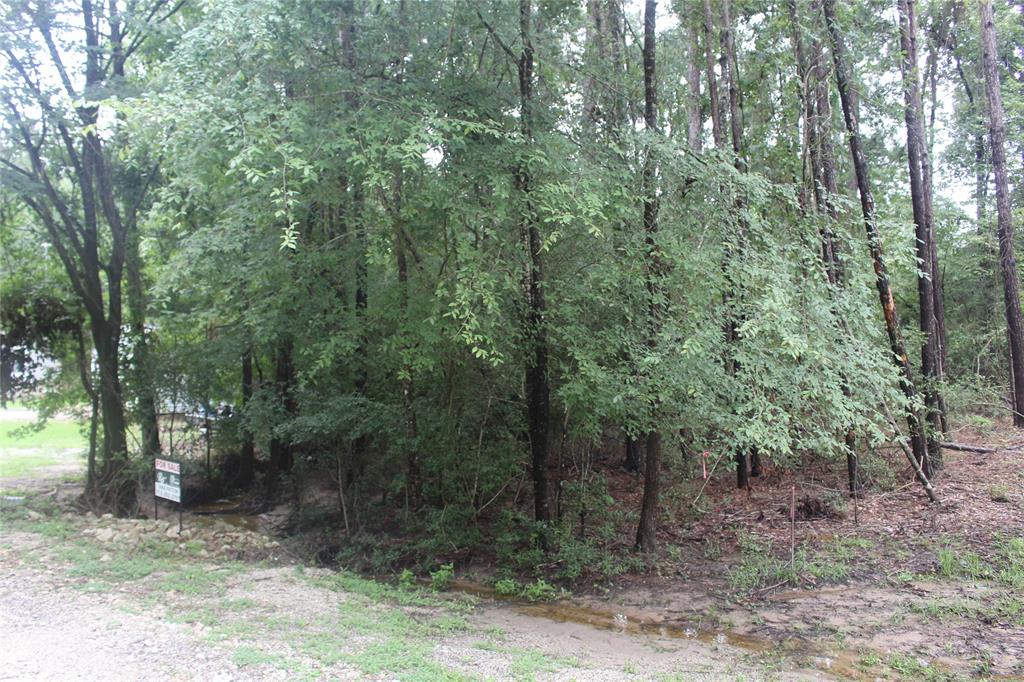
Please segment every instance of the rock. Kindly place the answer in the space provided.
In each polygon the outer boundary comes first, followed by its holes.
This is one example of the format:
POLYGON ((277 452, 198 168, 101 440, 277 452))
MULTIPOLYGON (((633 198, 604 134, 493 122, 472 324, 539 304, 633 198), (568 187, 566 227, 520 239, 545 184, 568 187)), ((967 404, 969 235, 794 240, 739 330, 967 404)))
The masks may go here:
POLYGON ((173 525, 169 526, 165 532, 166 537, 171 538, 177 539, 179 537, 179 533, 177 525, 173 524, 173 525))
POLYGON ((34 521, 39 520, 43 518, 42 514, 31 510, 28 510, 26 514, 28 519, 34 521))
POLYGON ((99 561, 104 563, 109 562, 113 559, 112 558, 110 554, 105 553, 100 557, 99 561))
POLYGON ((106 543, 109 542, 113 539, 114 535, 113 529, 109 528, 100 528, 95 531, 95 536, 98 541, 106 543))
POLYGON ((109 520, 114 518, 114 517, 112 513, 106 513, 101 516, 101 520, 109 520))

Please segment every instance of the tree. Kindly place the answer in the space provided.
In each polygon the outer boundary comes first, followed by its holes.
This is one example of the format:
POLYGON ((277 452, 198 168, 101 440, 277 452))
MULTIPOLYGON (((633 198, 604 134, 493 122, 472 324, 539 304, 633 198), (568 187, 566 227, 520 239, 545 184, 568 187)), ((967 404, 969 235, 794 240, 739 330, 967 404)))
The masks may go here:
MULTIPOLYGON (((125 14, 116 1, 103 6, 82 0, 80 13, 60 4, 20 4, 6 13, 4 29, 9 38, 3 45, 7 84, 2 93, 10 137, 20 156, 3 160, 7 178, 34 212, 58 254, 77 297, 87 314, 98 366, 98 392, 103 424, 102 467, 90 502, 125 513, 134 505, 134 487, 127 474, 129 459, 120 361, 123 281, 126 265, 134 271, 137 262, 128 263, 139 211, 153 174, 120 192, 116 156, 109 151, 113 141, 100 117, 101 101, 125 87, 127 62, 146 41, 148 26, 163 21, 178 8, 165 0, 156 0, 125 14), (83 28, 59 35, 66 18, 83 28)), ((143 389, 147 451, 156 446, 152 394, 143 389)), ((142 320, 140 307, 133 317, 138 329, 142 320)), ((129 286, 134 290, 139 282, 134 277, 129 286)))
POLYGON ((838 28, 835 11, 835 0, 822 0, 826 26, 831 40, 836 80, 848 135, 851 154, 859 191, 862 215, 875 275, 875 281, 883 314, 892 357, 900 373, 900 385, 906 401, 905 412, 912 452, 908 454, 917 476, 929 496, 934 502, 935 496, 924 469, 927 465, 928 456, 921 419, 917 411, 915 386, 904 343, 877 227, 875 205, 857 118, 850 95, 849 68, 846 63, 845 46, 838 28))
POLYGON ((982 58, 987 97, 989 137, 996 194, 997 224, 1000 266, 1003 283, 1004 309, 1009 340, 1011 392, 1014 426, 1024 429, 1024 326, 1019 297, 1019 282, 1014 251, 1012 214, 1008 187, 1004 117, 996 42, 996 31, 991 0, 979 0, 979 11, 981 27, 982 58))
MULTIPOLYGON (((658 86, 656 70, 656 0, 646 0, 644 14, 643 68, 644 80, 644 126, 648 139, 644 152, 642 185, 643 197, 643 227, 645 246, 646 285, 648 293, 647 345, 653 352, 657 347, 664 314, 663 289, 664 267, 658 244, 658 220, 659 204, 657 182, 657 163, 651 138, 658 134, 658 86)), ((654 552, 657 546, 656 538, 660 490, 661 438, 659 428, 656 423, 646 434, 646 448, 643 497, 636 539, 636 549, 646 552, 654 552)), ((657 413, 658 404, 650 405, 652 413, 657 413)))

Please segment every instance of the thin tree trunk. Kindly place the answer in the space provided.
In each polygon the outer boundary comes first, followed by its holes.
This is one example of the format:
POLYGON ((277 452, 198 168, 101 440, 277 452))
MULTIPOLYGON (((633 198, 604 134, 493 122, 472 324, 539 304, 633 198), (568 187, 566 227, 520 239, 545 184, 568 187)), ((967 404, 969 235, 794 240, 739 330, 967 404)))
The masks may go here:
MULTIPOLYGON (((294 415, 294 403, 292 395, 292 384, 293 374, 291 341, 286 339, 279 344, 274 360, 275 387, 283 418, 286 419, 294 415)), ((269 461, 264 486, 267 504, 272 504, 277 497, 280 474, 291 470, 293 457, 290 443, 276 431, 280 424, 275 424, 275 431, 271 438, 269 461)))
POLYGON ((98 441, 98 430, 100 412, 99 397, 92 382, 91 357, 85 344, 85 335, 80 323, 75 331, 76 343, 76 355, 80 381, 90 403, 90 414, 89 447, 87 457, 87 472, 85 494, 87 500, 94 499, 97 491, 97 478, 96 461, 98 441))
POLYGON ((242 427, 241 431, 242 437, 242 442, 238 475, 237 479, 239 487, 248 488, 252 485, 255 477, 255 448, 254 437, 251 429, 248 425, 249 416, 245 411, 250 404, 254 390, 252 350, 247 348, 242 357, 242 412, 241 417, 242 427))
POLYGON ((928 166, 923 128, 916 42, 916 22, 914 0, 898 0, 901 53, 900 64, 902 75, 910 187, 915 229, 915 245, 918 261, 918 277, 919 327, 922 333, 921 363, 924 386, 923 390, 927 420, 931 427, 928 439, 928 459, 922 462, 922 469, 929 478, 941 464, 941 452, 938 444, 941 427, 938 403, 938 343, 936 327, 933 263, 933 250, 929 192, 931 188, 925 181, 925 170, 928 166))
MULTIPOLYGON (((663 316, 662 287, 663 267, 657 245, 659 203, 656 185, 656 164, 655 153, 650 138, 657 134, 658 107, 656 69, 656 0, 645 0, 643 54, 645 131, 648 136, 643 167, 643 225, 645 234, 648 301, 648 332, 647 345, 652 353, 656 350, 663 316)), ((656 424, 646 434, 646 453, 643 497, 636 539, 636 550, 646 552, 655 552, 660 491, 661 435, 656 424)), ((652 401, 650 419, 656 419, 657 403, 652 401)))
POLYGON ((1005 150, 1005 130, 993 10, 991 0, 979 0, 983 68, 985 77, 989 119, 989 134, 993 171, 995 182, 997 213, 997 229, 1004 298, 1004 308, 1009 339, 1010 367, 1014 426, 1024 429, 1024 328, 1019 297, 1019 283, 1014 251, 1012 215, 1009 194, 1005 150))
POLYGON ((708 83, 709 106, 713 132, 713 140, 716 148, 721 148, 724 142, 724 136, 721 119, 717 81, 715 73, 715 61, 712 36, 714 23, 710 0, 703 0, 704 19, 703 26, 705 45, 706 75, 708 83))
MULTIPOLYGON (((526 162, 520 164, 516 174, 516 185, 524 203, 520 229, 527 252, 527 264, 524 286, 528 306, 526 329, 530 352, 525 373, 528 424, 531 452, 531 465, 534 499, 534 519, 540 523, 547 523, 550 519, 547 476, 550 411, 550 391, 548 377, 548 346, 546 330, 546 305, 542 251, 542 243, 531 196, 532 176, 526 162)), ((533 142, 533 102, 534 54, 531 37, 532 0, 519 0, 519 32, 522 47, 518 62, 521 134, 528 143, 533 142)), ((543 542, 546 548, 546 533, 543 542)))
POLYGON ((688 118, 687 139, 688 145, 694 152, 699 154, 702 150, 702 131, 703 119, 701 109, 699 46, 697 27, 697 16, 686 15, 683 20, 687 22, 688 47, 687 60, 687 84, 688 88, 687 107, 688 118))
MULTIPOLYGON (((908 425, 913 457, 919 462, 927 460, 927 446, 924 439, 921 420, 916 410, 916 390, 899 323, 898 316, 891 290, 880 238, 877 228, 875 205, 869 179, 867 163, 859 132, 859 126, 851 96, 850 79, 844 45, 836 23, 835 10, 835 0, 824 0, 823 4, 826 26, 831 40, 836 80, 848 135, 852 159, 860 195, 863 218, 870 254, 874 266, 876 285, 884 318, 892 356, 900 375, 900 387, 907 401, 905 417, 908 425)), ((916 474, 927 492, 931 488, 927 477, 918 466, 916 474)))
POLYGON ((128 304, 131 328, 135 342, 133 358, 133 369, 135 377, 138 406, 137 410, 142 439, 142 456, 146 461, 159 455, 160 451, 160 444, 157 420, 157 402, 154 387, 153 369, 149 349, 149 335, 145 325, 146 303, 145 290, 141 270, 141 258, 139 252, 139 236, 137 226, 133 225, 128 236, 128 245, 126 262, 128 279, 128 304))
MULTIPOLYGON (((835 199, 839 193, 835 165, 835 150, 832 140, 832 107, 829 85, 829 74, 821 39, 816 35, 812 41, 808 78, 813 81, 813 90, 808 86, 806 97, 810 100, 804 111, 812 117, 806 124, 809 135, 808 141, 811 146, 812 171, 816 207, 819 212, 825 214, 827 220, 822 232, 822 255, 829 283, 834 287, 841 288, 845 286, 845 278, 833 229, 840 221, 835 199)), ((847 426, 844 431, 844 440, 849 490, 852 497, 859 497, 863 494, 856 445, 856 436, 852 428, 847 426)), ((798 44, 802 41, 796 4, 792 2, 795 30, 795 40, 798 44)), ((853 396, 846 374, 841 376, 843 396, 848 400, 853 396)), ((817 20, 821 13, 819 0, 812 0, 810 5, 812 16, 817 20)), ((836 316, 840 325, 850 334, 848 327, 837 311, 836 316)))
MULTIPOLYGON (((732 24, 730 0, 722 0, 722 28, 721 37, 725 69, 724 75, 728 90, 728 100, 731 142, 734 155, 734 165, 739 172, 744 173, 747 169, 744 155, 742 105, 739 87, 739 78, 732 24)), ((762 470, 759 453, 756 448, 749 452, 749 468, 747 451, 738 451, 735 455, 738 488, 749 488, 749 477, 760 476, 762 470)), ((729 260, 743 259, 746 246, 748 227, 744 214, 745 201, 742 196, 737 196, 735 203, 736 212, 739 216, 739 244, 734 253, 730 248, 729 260)), ((735 345, 739 339, 739 329, 744 319, 733 316, 729 321, 728 336, 730 345, 735 345)), ((731 282, 728 298, 733 299, 737 293, 737 286, 731 282)), ((732 374, 740 371, 739 361, 733 360, 730 366, 732 374)))

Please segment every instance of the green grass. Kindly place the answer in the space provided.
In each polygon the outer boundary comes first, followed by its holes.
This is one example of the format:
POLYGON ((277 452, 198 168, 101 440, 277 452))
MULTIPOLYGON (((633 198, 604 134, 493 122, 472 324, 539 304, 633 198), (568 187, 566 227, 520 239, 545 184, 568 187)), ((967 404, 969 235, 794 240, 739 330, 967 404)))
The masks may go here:
POLYGON ((929 663, 906 654, 892 653, 886 662, 889 668, 903 679, 918 682, 957 682, 968 679, 964 676, 949 672, 935 667, 929 663))
POLYGON ((36 429, 31 419, 0 420, 0 479, 23 478, 47 467, 71 463, 79 463, 88 446, 87 439, 78 423, 72 421, 56 420, 50 421, 41 429, 36 429))

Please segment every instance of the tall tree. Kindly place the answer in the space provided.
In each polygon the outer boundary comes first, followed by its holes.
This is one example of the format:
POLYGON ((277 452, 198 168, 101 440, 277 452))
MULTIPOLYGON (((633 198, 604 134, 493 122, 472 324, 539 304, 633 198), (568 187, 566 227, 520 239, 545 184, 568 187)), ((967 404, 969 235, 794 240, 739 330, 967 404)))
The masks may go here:
POLYGON ((906 401, 905 416, 908 427, 911 449, 908 455, 917 477, 931 500, 936 498, 930 482, 923 469, 927 462, 928 454, 921 420, 916 407, 917 396, 912 372, 907 355, 877 226, 875 203, 869 177, 867 162, 860 135, 859 124, 851 96, 850 72, 845 51, 845 45, 836 20, 835 0, 823 0, 823 8, 827 30, 831 40, 835 75, 848 136, 852 159, 859 192, 864 226, 875 274, 875 281, 884 318, 892 356, 900 375, 900 385, 906 401))
MULTIPOLYGON (((658 223, 659 203, 657 185, 657 165, 653 140, 658 130, 658 95, 656 71, 656 0, 646 0, 644 14, 643 68, 644 80, 644 119, 647 138, 644 151, 642 178, 643 206, 643 228, 645 240, 645 259, 648 300, 647 327, 647 345, 652 352, 657 349, 664 311, 662 284, 664 267, 658 244, 658 223)), ((636 539, 636 549, 652 553, 656 548, 657 519, 660 492, 661 436, 658 425, 655 421, 647 432, 643 498, 636 539)), ((651 406, 652 419, 656 419, 657 403, 651 406)))
MULTIPOLYGON (((116 156, 108 149, 109 139, 101 135, 99 103, 106 93, 118 93, 124 84, 126 63, 146 41, 148 29, 178 8, 165 0, 154 0, 144 7, 133 7, 132 21, 126 21, 116 0, 105 5, 83 0, 78 11, 59 5, 24 3, 5 16, 4 32, 12 38, 2 48, 6 58, 7 84, 2 95, 13 135, 26 165, 5 158, 4 164, 24 201, 34 211, 61 260, 72 285, 87 314, 98 366, 97 389, 103 424, 102 468, 97 477, 95 504, 127 513, 134 505, 134 483, 128 475, 129 458, 120 361, 123 315, 122 287, 137 212, 149 185, 148 181, 119 193, 116 156), (66 22, 82 29, 62 29, 66 22)), ((154 404, 145 391, 146 449, 156 449, 154 404)), ((140 324, 142 300, 132 321, 140 324)))
POLYGON ((995 182, 1000 267, 1003 281, 1004 307, 1009 341, 1011 389, 1014 426, 1024 429, 1024 328, 1019 297, 1019 282, 1014 252, 1012 216, 1008 186, 1004 116, 999 69, 999 60, 996 45, 996 31, 991 0, 979 0, 983 70, 985 78, 988 108, 988 123, 993 173, 995 182))
POLYGON ((930 170, 926 175, 929 166, 923 120, 917 49, 917 26, 914 0, 898 0, 901 54, 900 66, 902 75, 911 199, 915 226, 915 244, 918 260, 918 285, 919 325, 923 336, 921 357, 926 417, 932 428, 928 443, 929 456, 924 471, 930 477, 932 469, 941 467, 941 452, 938 439, 941 429, 939 386, 939 344, 934 291, 936 264, 932 210, 930 170))
POLYGON ((527 157, 534 140, 534 50, 531 38, 532 0, 519 0, 519 33, 521 49, 517 62, 520 102, 520 133, 525 147, 516 172, 516 187, 523 203, 520 221, 520 235, 527 253, 527 266, 523 284, 528 307, 525 323, 528 354, 525 379, 534 499, 534 517, 537 522, 544 523, 550 521, 547 468, 548 464, 550 412, 550 389, 548 371, 548 344, 546 328, 547 306, 544 279, 543 245, 532 196, 532 177, 527 157))
MULTIPOLYGON (((829 72, 825 58, 821 39, 816 34, 811 41, 809 60, 805 49, 801 22, 803 18, 796 0, 790 0, 789 6, 798 76, 804 126, 803 142, 809 168, 809 180, 816 210, 825 217, 825 223, 821 230, 821 257, 826 277, 831 287, 842 288, 845 284, 835 232, 839 219, 836 203, 838 192, 835 165, 835 153, 832 141, 832 112, 829 85, 829 72)), ((858 496, 862 491, 854 430, 848 425, 843 429, 849 490, 851 495, 858 496)), ((820 0, 810 2, 810 15, 812 20, 820 18, 820 0)), ((844 373, 842 380, 843 397, 852 398, 849 379, 844 373)), ((835 314, 838 324, 849 334, 849 329, 837 310, 835 314)))

